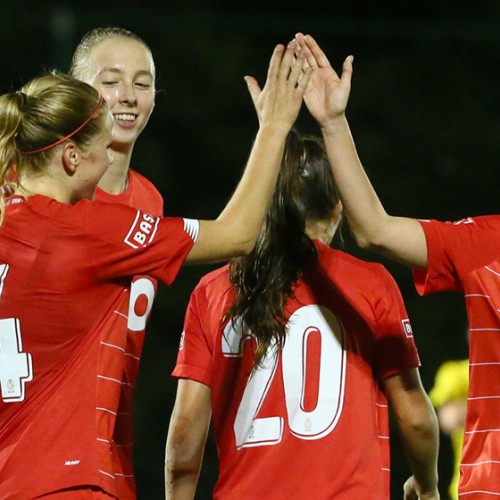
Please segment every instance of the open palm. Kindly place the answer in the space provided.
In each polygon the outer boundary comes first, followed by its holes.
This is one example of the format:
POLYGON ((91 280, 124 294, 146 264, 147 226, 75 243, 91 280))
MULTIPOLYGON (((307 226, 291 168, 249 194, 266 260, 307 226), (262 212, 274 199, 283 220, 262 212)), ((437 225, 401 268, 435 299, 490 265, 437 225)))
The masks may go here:
POLYGON ((326 56, 312 36, 298 33, 295 38, 300 48, 304 54, 308 65, 312 70, 307 88, 304 94, 304 100, 310 113, 321 126, 327 126, 328 122, 333 118, 344 113, 346 108, 350 92, 350 85, 352 73, 352 56, 349 56, 344 62, 342 70, 342 74, 340 78, 331 65, 326 56))

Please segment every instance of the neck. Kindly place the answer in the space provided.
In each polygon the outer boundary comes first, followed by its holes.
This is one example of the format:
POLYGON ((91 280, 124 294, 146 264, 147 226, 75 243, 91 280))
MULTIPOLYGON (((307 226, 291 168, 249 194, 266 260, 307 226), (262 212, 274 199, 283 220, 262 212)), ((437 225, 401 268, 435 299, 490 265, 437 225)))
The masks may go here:
POLYGON ((43 195, 63 203, 71 203, 73 202, 70 190, 56 181, 53 177, 33 177, 20 179, 19 185, 13 193, 27 198, 36 195, 43 195))
POLYGON ((308 236, 312 239, 321 241, 323 244, 328 245, 330 244, 337 228, 337 224, 330 220, 328 221, 307 221, 306 226, 306 232, 308 236))
POLYGON ((128 183, 128 173, 132 154, 132 150, 124 152, 113 150, 113 162, 103 176, 99 182, 98 187, 106 192, 110 194, 121 194, 127 189, 128 183))

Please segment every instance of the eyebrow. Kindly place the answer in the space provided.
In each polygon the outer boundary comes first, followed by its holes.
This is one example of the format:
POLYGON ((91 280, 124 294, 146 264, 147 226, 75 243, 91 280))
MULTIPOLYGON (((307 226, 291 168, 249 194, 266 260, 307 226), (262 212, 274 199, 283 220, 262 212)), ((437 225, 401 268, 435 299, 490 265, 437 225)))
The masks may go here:
MULTIPOLYGON (((119 74, 124 73, 121 69, 113 67, 106 67, 108 68, 103 68, 100 72, 99 70, 98 76, 103 74, 104 73, 109 72, 119 74)), ((142 75, 148 76, 152 78, 154 78, 153 74, 149 71, 144 70, 141 70, 137 71, 136 76, 144 76, 142 75)))

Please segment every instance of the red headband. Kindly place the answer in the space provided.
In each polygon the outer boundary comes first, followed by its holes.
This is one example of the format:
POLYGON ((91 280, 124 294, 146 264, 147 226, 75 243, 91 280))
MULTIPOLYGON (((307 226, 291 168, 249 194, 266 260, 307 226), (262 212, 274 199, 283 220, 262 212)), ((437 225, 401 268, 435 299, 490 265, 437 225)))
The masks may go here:
POLYGON ((30 155, 39 153, 50 149, 64 142, 72 137, 76 134, 88 124, 97 113, 101 107, 103 102, 104 102, 104 98, 100 94, 98 104, 94 110, 86 120, 74 131, 55 142, 51 144, 41 148, 35 150, 27 151, 20 151, 21 155, 22 154, 30 155))

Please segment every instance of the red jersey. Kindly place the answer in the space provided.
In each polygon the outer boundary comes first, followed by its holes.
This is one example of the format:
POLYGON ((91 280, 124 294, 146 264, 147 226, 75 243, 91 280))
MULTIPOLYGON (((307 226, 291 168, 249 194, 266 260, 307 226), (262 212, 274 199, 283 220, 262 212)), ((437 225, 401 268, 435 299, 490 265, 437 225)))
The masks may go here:
MULTIPOLYGON (((150 315, 157 287, 157 280, 150 276, 145 275, 133 276, 131 285, 123 296, 120 308, 127 316, 128 335, 124 347, 124 358, 120 400, 113 438, 117 452, 121 455, 120 459, 125 480, 129 483, 129 491, 135 491, 135 485, 132 453, 133 449, 133 433, 132 424, 133 394, 136 383, 145 335, 146 324, 150 315)), ((153 216, 163 216, 163 198, 154 185, 146 178, 137 172, 130 169, 128 173, 128 181, 126 190, 119 194, 110 194, 97 187, 95 197, 96 201, 121 204, 133 207, 153 216)))
POLYGON ((126 473, 114 437, 121 390, 128 383, 123 378, 128 330, 128 303, 122 300, 128 293, 131 276, 147 274, 168 284, 172 282, 191 248, 197 232, 198 222, 185 219, 161 219, 125 206, 82 200, 74 205, 64 204, 43 196, 32 196, 28 200, 18 197, 11 198, 0 233, 0 372, 1 400, 0 405, 0 494, 2 499, 24 500, 61 489, 83 485, 98 487, 122 500, 136 497, 124 477, 126 473))
POLYGON ((381 389, 380 380, 420 364, 406 312, 399 290, 389 273, 379 264, 364 262, 318 243, 320 266, 298 282, 286 307, 287 337, 282 351, 268 350, 263 366, 251 374, 256 341, 237 323, 221 324, 221 319, 234 299, 226 267, 210 273, 201 280, 190 299, 174 376, 196 380, 210 386, 214 428, 220 463, 214 498, 235 499, 330 499, 389 499, 389 434, 386 399, 381 389))
POLYGON ((127 187, 125 191, 119 194, 111 194, 97 187, 95 194, 95 200, 103 202, 117 203, 133 207, 152 215, 159 216, 163 216, 163 198, 152 182, 134 170, 129 169, 127 187))
POLYGON ((426 236, 428 252, 428 269, 413 270, 418 293, 424 294, 440 291, 460 291, 464 293, 470 330, 469 345, 470 373, 464 443, 462 457, 459 493, 471 500, 500 496, 500 216, 485 216, 465 219, 454 223, 447 223, 435 221, 420 221, 426 236))

